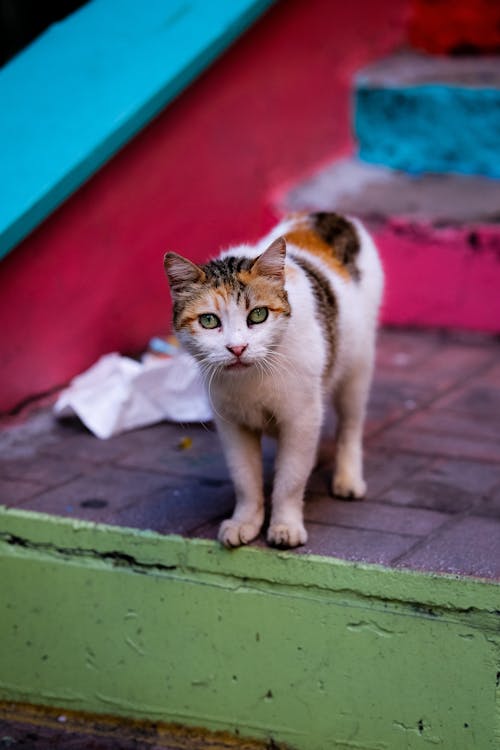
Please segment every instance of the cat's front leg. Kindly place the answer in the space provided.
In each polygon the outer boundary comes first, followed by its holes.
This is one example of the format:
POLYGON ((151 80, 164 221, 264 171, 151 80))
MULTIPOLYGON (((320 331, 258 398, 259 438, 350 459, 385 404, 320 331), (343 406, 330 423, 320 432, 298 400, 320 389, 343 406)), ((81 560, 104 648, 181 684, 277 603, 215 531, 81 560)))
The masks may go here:
POLYGON ((300 416, 280 426, 276 464, 276 471, 272 501, 272 514, 267 539, 270 544, 281 547, 294 547, 305 544, 308 538, 303 519, 303 501, 306 484, 314 466, 322 421, 322 410, 320 404, 310 403, 300 416))
POLYGON ((260 434, 249 429, 221 419, 217 423, 218 430, 222 443, 226 459, 235 490, 236 496, 236 504, 232 517, 224 521, 219 528, 218 539, 224 546, 231 548, 246 544, 256 538, 260 532, 264 519, 264 502, 260 434))

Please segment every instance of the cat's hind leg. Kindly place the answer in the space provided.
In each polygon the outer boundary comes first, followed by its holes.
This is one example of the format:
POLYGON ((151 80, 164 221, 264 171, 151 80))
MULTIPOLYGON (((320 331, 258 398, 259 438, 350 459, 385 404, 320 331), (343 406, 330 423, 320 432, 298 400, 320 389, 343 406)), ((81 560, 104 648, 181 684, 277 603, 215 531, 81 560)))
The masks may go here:
POLYGON ((363 450, 362 446, 363 430, 372 372, 372 363, 368 361, 361 366, 353 369, 338 385, 335 393, 334 402, 338 419, 336 439, 336 465, 332 485, 333 494, 340 497, 358 499, 363 498, 366 493, 366 485, 363 475, 363 450))
POLYGON ((221 420, 217 422, 218 432, 222 442, 226 459, 235 490, 236 496, 236 504, 232 517, 222 522, 218 534, 219 541, 228 548, 234 548, 248 543, 257 537, 261 530, 264 519, 264 503, 261 446, 259 433, 232 423, 221 420))

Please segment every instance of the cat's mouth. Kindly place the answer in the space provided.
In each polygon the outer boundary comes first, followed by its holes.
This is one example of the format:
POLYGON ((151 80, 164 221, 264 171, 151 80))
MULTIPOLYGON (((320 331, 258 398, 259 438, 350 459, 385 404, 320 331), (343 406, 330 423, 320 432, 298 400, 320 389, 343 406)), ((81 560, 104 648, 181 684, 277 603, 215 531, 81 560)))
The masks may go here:
POLYGON ((238 359, 226 365, 225 366, 225 370, 229 370, 234 371, 243 370, 247 369, 252 366, 252 363, 250 363, 244 362, 238 359))

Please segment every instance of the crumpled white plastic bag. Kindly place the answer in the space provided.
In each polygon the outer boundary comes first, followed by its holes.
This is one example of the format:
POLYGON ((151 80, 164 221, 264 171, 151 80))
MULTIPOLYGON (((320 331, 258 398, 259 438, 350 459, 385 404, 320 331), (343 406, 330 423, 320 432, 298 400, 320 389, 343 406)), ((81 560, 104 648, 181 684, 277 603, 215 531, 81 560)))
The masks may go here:
POLYGON ((193 358, 184 352, 180 352, 169 358, 145 357, 142 362, 114 353, 104 355, 87 371, 73 379, 68 388, 62 392, 54 406, 57 417, 78 416, 88 429, 102 440, 125 431, 167 420, 178 422, 202 422, 211 420, 212 414, 199 371, 193 358))

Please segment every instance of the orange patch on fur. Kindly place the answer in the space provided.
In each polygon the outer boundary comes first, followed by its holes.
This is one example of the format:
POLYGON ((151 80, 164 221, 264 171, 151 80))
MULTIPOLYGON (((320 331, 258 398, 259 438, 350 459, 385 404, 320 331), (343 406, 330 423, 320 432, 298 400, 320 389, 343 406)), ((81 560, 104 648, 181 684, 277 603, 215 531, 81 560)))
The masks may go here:
POLYGON ((243 271, 238 274, 238 279, 248 287, 248 303, 250 307, 266 306, 272 313, 289 315, 290 309, 286 295, 284 293, 281 285, 275 281, 261 275, 256 271, 243 271))
POLYGON ((178 323, 177 327, 180 331, 180 329, 188 329, 193 335, 196 329, 196 323, 198 319, 198 315, 194 316, 182 316, 178 323))
POLYGON ((237 278, 240 282, 246 286, 250 285, 254 280, 256 278, 256 274, 251 270, 242 270, 237 274, 237 278))
POLYGON ((310 227, 303 223, 284 235, 286 241, 299 247, 318 257, 326 263, 334 271, 347 280, 351 279, 349 271, 335 255, 335 250, 327 243, 310 227))
POLYGON ((177 329, 185 328, 188 329, 194 334, 196 330, 196 324, 201 314, 206 313, 212 313, 220 315, 227 305, 231 295, 230 290, 226 287, 222 286, 217 289, 207 292, 204 296, 196 297, 185 304, 181 314, 177 322, 177 329))

